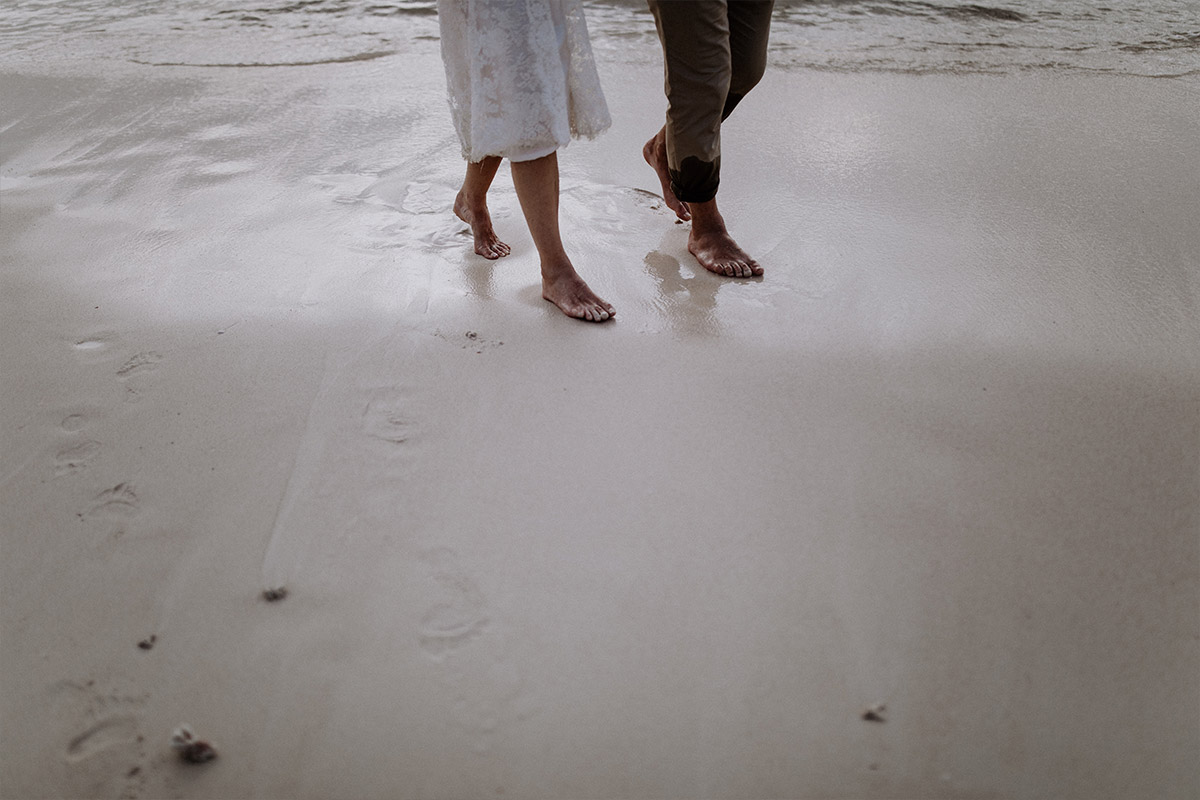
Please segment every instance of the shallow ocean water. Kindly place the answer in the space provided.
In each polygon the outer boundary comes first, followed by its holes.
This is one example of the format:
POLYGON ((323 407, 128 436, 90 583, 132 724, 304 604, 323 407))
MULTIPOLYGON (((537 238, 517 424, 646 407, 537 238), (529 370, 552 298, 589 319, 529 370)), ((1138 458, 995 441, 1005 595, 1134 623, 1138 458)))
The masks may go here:
MULTIPOLYGON (((996 5, 926 0, 778 0, 771 47, 773 66, 840 71, 877 71, 919 73, 1004 73, 1033 70, 1085 71, 1152 76, 1175 76, 1200 72, 1200 6, 1190 0, 1137 0, 1103 4, 1084 0, 1008 0, 996 5)), ((302 66, 317 63, 364 60, 407 52, 437 40, 436 2, 429 0, 200 0, 170 4, 157 0, 15 0, 0 7, 0 63, 65 59, 114 58, 156 65, 233 66, 302 66)), ((633 61, 658 57, 652 21, 643 0, 591 0, 587 8, 596 48, 622 50, 633 61)))

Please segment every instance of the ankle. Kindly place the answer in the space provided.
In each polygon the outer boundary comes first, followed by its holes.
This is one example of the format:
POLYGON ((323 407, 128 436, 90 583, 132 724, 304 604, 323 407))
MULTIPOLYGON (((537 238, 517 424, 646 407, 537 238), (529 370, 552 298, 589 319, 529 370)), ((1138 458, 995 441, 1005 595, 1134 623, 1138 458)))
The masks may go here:
POLYGON ((565 278, 570 278, 576 275, 576 271, 564 252, 559 258, 547 259, 543 259, 541 263, 541 273, 544 284, 553 284, 565 278))
POLYGON ((469 193, 467 189, 461 189, 456 197, 455 204, 475 212, 487 210, 486 197, 486 193, 482 194, 469 193))
POLYGON ((692 213, 692 231, 697 234, 716 233, 726 232, 725 221, 717 208, 715 199, 700 203, 688 203, 692 213))

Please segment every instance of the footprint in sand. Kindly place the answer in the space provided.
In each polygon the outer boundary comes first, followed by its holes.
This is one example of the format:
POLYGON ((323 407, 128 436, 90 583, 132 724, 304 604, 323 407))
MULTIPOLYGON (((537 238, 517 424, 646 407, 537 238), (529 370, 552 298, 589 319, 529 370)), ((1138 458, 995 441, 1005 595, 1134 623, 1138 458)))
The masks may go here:
POLYGON ((432 657, 438 660, 469 643, 483 633, 489 623, 485 611, 486 601, 476 585, 459 566, 457 553, 447 548, 437 548, 422 554, 421 561, 428 567, 430 575, 439 587, 440 601, 433 605, 422 618, 419 631, 420 647, 432 657))
POLYGON ((157 368, 157 364, 162 360, 162 355, 153 351, 146 351, 133 356, 118 370, 117 375, 119 379, 127 380, 152 371, 157 368))
POLYGON ((73 413, 64 417, 60 424, 61 430, 69 435, 69 441, 59 446, 53 460, 54 474, 58 476, 69 475, 86 469, 100 452, 101 444, 95 440, 84 438, 82 432, 89 422, 88 417, 81 413, 73 413))
POLYGON ((111 716, 100 720, 89 726, 69 741, 66 750, 66 760, 72 764, 92 757, 104 750, 119 744, 135 742, 137 735, 137 719, 131 716, 111 716))
POLYGON ((450 604, 438 604, 429 610, 422 618, 420 632, 420 642, 423 650, 436 659, 467 644, 483 632, 487 624, 487 619, 480 614, 478 609, 469 606, 450 604))
POLYGON ((88 513, 89 517, 104 514, 127 517, 133 516, 138 511, 138 498, 131 484, 127 483, 121 483, 97 495, 91 509, 88 513))
POLYGON ((370 437, 394 444, 401 444, 407 441, 413 432, 413 425, 405 413, 399 391, 395 389, 382 389, 374 393, 363 412, 363 431, 370 437))
POLYGON ((88 510, 79 515, 84 521, 99 527, 101 537, 110 541, 116 541, 123 537, 139 511, 139 499, 131 483, 121 483, 96 495, 88 510))
POLYGON ((106 360, 110 357, 110 352, 115 344, 119 342, 119 338, 114 334, 105 332, 87 336, 74 342, 72 348, 80 360, 85 363, 96 363, 106 360))
POLYGON ((141 395, 151 387, 154 375, 164 357, 160 353, 153 351, 146 351, 135 354, 116 373, 118 379, 127 389, 126 402, 134 402, 140 399, 141 395))
POLYGON ((141 731, 141 718, 149 696, 99 689, 93 681, 80 682, 64 681, 51 687, 50 694, 56 702, 56 710, 75 731, 63 744, 63 759, 68 768, 67 781, 88 796, 112 796, 135 799, 140 795, 146 780, 146 757, 145 738, 141 731))
POLYGON ((419 628, 420 646, 439 668, 439 677, 452 701, 449 711, 451 720, 471 737, 474 751, 485 752, 490 748, 492 739, 503 726, 514 719, 525 719, 536 711, 528 694, 511 637, 489 620, 486 600, 476 584, 461 566, 458 554, 447 548, 437 548, 423 553, 421 559, 436 590, 435 601, 422 618, 419 628))
POLYGON ((101 448, 100 443, 93 440, 87 440, 63 446, 56 454, 54 460, 55 476, 62 476, 72 474, 87 468, 98 454, 101 448))
POLYGON ((71 414, 64 418, 61 423, 61 429, 69 433, 79 432, 87 425, 87 418, 82 414, 71 414))

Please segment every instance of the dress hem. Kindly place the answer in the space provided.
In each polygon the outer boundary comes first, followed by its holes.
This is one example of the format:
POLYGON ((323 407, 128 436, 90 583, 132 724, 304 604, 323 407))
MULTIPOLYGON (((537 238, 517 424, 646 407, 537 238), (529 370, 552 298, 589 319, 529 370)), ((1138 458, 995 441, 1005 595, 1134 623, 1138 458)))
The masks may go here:
POLYGON ((511 155, 504 153, 487 153, 472 157, 475 154, 463 153, 464 159, 471 163, 477 163, 488 157, 499 157, 514 162, 522 162, 540 159, 568 146, 572 140, 584 139, 591 140, 596 138, 611 127, 611 123, 593 132, 572 134, 566 141, 549 146, 545 146, 522 152, 516 155, 511 155))

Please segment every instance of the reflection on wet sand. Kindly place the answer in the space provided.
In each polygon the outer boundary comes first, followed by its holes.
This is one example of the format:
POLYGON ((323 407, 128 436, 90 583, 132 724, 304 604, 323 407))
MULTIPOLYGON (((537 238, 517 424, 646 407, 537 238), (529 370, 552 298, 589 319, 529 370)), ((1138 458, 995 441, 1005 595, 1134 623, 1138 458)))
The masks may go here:
POLYGON ((688 336, 715 336, 721 333, 721 324, 715 312, 717 304, 717 295, 723 278, 707 273, 696 264, 691 277, 684 277, 682 265, 678 259, 658 249, 647 254, 644 259, 645 271, 657 282, 654 304, 660 313, 664 314, 672 330, 688 336))

